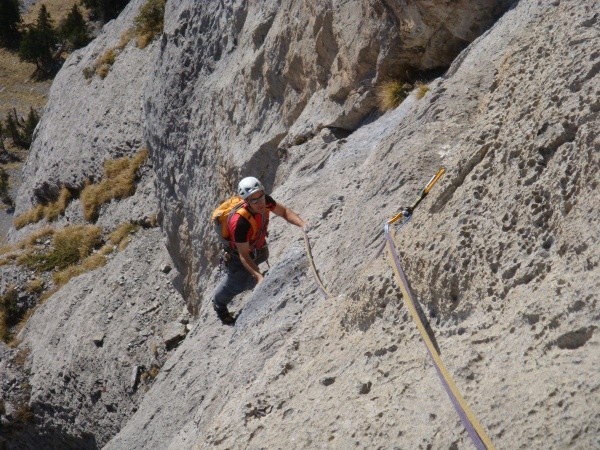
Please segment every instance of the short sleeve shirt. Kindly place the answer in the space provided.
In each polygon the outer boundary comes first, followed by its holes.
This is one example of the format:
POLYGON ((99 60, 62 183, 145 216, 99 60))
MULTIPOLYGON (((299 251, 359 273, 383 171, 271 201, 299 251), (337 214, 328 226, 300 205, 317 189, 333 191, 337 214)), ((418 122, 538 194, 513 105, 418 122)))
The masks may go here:
MULTIPOLYGON (((231 234, 234 238, 234 242, 241 243, 250 242, 252 230, 251 227, 250 222, 239 214, 235 214, 231 219, 230 226, 230 230, 231 234)), ((265 229, 268 224, 268 218, 269 212, 275 208, 277 204, 271 196, 265 194, 265 198, 267 211, 264 227, 265 229)), ((261 214, 254 214, 254 217, 257 222, 259 229, 263 228, 262 219, 263 219, 261 214)))

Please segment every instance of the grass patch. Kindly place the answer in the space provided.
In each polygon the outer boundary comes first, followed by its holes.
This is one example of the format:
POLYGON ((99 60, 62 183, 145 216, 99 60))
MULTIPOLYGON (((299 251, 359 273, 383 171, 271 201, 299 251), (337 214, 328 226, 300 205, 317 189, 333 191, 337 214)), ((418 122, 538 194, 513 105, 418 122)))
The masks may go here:
POLYGON ((41 294, 44 290, 45 285, 44 280, 40 278, 36 278, 28 283, 26 287, 25 286, 25 291, 29 294, 41 294))
POLYGON ((376 86, 376 93, 379 109, 383 111, 394 109, 402 103, 414 88, 414 84, 399 80, 387 80, 376 86))
POLYGON ((99 253, 95 253, 85 258, 78 264, 69 266, 63 270, 54 273, 53 279, 57 287, 61 287, 67 283, 72 278, 96 269, 105 265, 107 260, 103 254, 99 253))
POLYGON ((130 158, 126 157, 118 159, 105 161, 104 166, 105 177, 98 183, 94 184, 87 184, 81 193, 80 198, 82 203, 84 216, 86 220, 91 221, 97 220, 100 207, 114 199, 122 199, 131 196, 135 191, 135 184, 137 171, 148 157, 148 151, 144 148, 138 152, 135 156, 130 158))
POLYGON ((128 245, 131 240, 131 235, 137 231, 141 226, 129 223, 122 224, 114 231, 108 236, 108 240, 113 246, 117 247, 122 251, 128 245))
POLYGON ((147 0, 145 4, 140 8, 139 12, 134 21, 135 27, 136 39, 138 47, 143 49, 153 41, 155 37, 163 33, 165 4, 167 0, 147 0))
POLYGON ((419 100, 423 98, 429 92, 430 88, 428 85, 420 82, 416 84, 416 98, 419 100))
POLYGON ((61 270, 69 266, 77 263, 91 254, 92 250, 101 243, 101 228, 90 225, 77 225, 66 227, 54 233, 52 246, 49 250, 38 252, 34 250, 26 253, 17 259, 17 263, 26 265, 30 270, 38 272, 61 270))
POLYGON ((115 61, 117 54, 116 48, 110 48, 96 61, 95 68, 95 72, 100 78, 104 79, 108 74, 111 68, 115 61))
POLYGON ((47 205, 38 204, 37 206, 26 212, 20 215, 13 220, 13 224, 17 230, 29 224, 38 222, 44 218, 49 222, 57 220, 59 216, 63 214, 67 207, 72 197, 70 191, 65 187, 63 187, 57 200, 47 205))

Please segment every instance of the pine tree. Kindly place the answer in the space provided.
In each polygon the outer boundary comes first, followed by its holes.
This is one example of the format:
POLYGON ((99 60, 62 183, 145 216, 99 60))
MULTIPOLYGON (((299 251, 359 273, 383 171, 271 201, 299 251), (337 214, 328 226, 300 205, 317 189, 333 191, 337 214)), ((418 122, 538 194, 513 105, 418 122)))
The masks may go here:
POLYGON ((19 50, 19 56, 22 60, 34 63, 39 71, 45 74, 49 73, 56 62, 54 54, 58 43, 58 39, 55 30, 53 29, 50 15, 47 11, 46 6, 42 3, 36 25, 30 28, 24 33, 19 50))
POLYGON ((80 48, 88 44, 91 40, 88 31, 88 27, 82 14, 78 6, 75 4, 68 15, 61 24, 59 28, 61 37, 67 41, 68 41, 70 48, 73 50, 80 48))
POLYGON ((0 122, 0 151, 6 151, 6 149, 4 145, 4 131, 5 133, 4 127, 1 121, 0 122))
POLYGON ((91 10, 92 18, 106 22, 118 16, 119 14, 129 2, 129 0, 82 0, 82 5, 83 5, 91 10))
POLYGON ((6 132, 13 141, 14 145, 21 145, 22 142, 21 133, 19 132, 17 119, 12 117, 12 113, 8 112, 6 120, 6 132))
POLYGON ((37 125, 39 121, 39 116, 36 111, 31 107, 30 110, 23 126, 22 138, 22 142, 28 147, 31 145, 32 141, 33 134, 37 125))
POLYGON ((0 43, 5 46, 13 45, 18 39, 19 34, 18 27, 21 21, 19 6, 19 0, 0 0, 0 43))

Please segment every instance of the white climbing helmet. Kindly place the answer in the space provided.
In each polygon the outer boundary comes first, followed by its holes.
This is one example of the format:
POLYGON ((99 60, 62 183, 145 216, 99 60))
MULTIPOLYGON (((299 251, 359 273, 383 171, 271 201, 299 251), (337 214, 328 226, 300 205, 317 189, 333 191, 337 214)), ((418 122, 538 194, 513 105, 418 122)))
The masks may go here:
POLYGON ((262 184, 257 178, 253 177, 246 177, 241 180, 238 185, 238 193, 241 198, 245 200, 249 196, 258 191, 264 191, 264 188, 262 184))

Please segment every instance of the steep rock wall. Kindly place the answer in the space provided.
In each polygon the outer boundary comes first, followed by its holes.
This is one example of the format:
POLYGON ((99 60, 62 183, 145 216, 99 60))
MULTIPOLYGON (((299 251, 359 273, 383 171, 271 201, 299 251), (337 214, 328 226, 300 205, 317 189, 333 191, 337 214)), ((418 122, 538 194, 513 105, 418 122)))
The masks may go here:
MULTIPOLYGON (((143 144, 141 98, 144 80, 148 70, 147 62, 156 49, 153 45, 141 50, 131 42, 119 52, 104 79, 95 73, 95 64, 108 51, 117 47, 123 34, 133 26, 133 20, 144 0, 133 0, 118 18, 108 23, 97 38, 85 48, 75 51, 67 60, 53 82, 46 106, 34 135, 34 139, 22 175, 23 181, 17 194, 15 215, 19 215, 38 203, 56 200, 62 185, 76 192, 82 189, 86 180, 96 181, 102 177, 104 160, 127 156, 137 152, 143 144)), ((13 241, 24 233, 11 232, 13 241)))
MULTIPOLYGON (((159 106, 162 94, 147 100, 148 136, 159 172, 164 226, 181 269, 188 272, 189 289, 196 281, 204 301, 197 299, 200 321, 129 422, 106 448, 197 448, 390 446, 466 448, 468 439, 437 380, 401 299, 386 261, 369 259, 380 243, 382 223, 402 204, 407 204, 442 163, 449 172, 397 238, 409 279, 450 371, 498 447, 593 447, 598 445, 598 283, 598 200, 594 174, 599 162, 598 107, 598 3, 521 1, 489 31, 461 54, 445 76, 431 83, 431 91, 422 101, 410 96, 398 109, 344 134, 321 112, 312 112, 316 119, 298 118, 284 135, 268 108, 264 120, 242 148, 235 130, 249 119, 214 128, 217 106, 206 117, 197 106, 211 101, 216 82, 229 83, 231 71, 220 72, 222 53, 199 62, 192 49, 180 53, 189 66, 174 59, 194 27, 170 24, 159 59, 165 59, 154 80, 182 80, 171 97, 176 100, 175 116, 159 106), (207 227, 201 220, 217 201, 217 190, 233 183, 240 173, 264 176, 276 199, 292 207, 308 219, 317 264, 335 299, 321 300, 308 273, 299 233, 274 219, 270 245, 272 267, 267 281, 233 306, 242 311, 234 330, 219 328, 208 301, 215 279, 204 274, 207 257, 194 255, 203 250, 207 227), (277 143, 282 152, 279 161, 251 150, 261 142, 277 143), (308 133, 295 133, 307 123, 308 133)), ((186 19, 201 12, 175 6, 171 16, 186 19)), ((218 101, 225 103, 230 98, 223 89, 218 101)))
MULTIPOLYGON (((469 4, 437 5, 426 15, 430 2, 350 4, 200 4, 170 1, 168 5, 165 37, 154 47, 158 59, 144 99, 145 135, 152 150, 167 246, 184 276, 186 300, 200 312, 192 332, 166 362, 148 392, 128 393, 132 368, 152 363, 151 341, 163 335, 154 325, 174 321, 181 300, 172 290, 157 261, 169 261, 157 232, 151 231, 103 270, 78 278, 36 312, 22 338, 31 351, 32 401, 37 420, 14 443, 35 446, 48 441, 76 447, 101 445, 119 431, 106 448, 378 447, 468 447, 468 439, 436 377, 402 301, 386 260, 368 260, 380 243, 382 222, 409 202, 441 163, 449 171, 396 239, 410 280, 450 372, 498 447, 598 447, 598 248, 598 202, 595 172, 598 166, 598 5, 593 1, 519 2, 488 32, 463 52, 423 100, 412 96, 393 112, 368 116, 373 104, 371 84, 399 70, 429 69, 453 59, 442 55, 482 29, 495 10, 473 8, 481 19, 455 29, 469 4), (276 199, 296 209, 308 220, 317 265, 335 299, 322 300, 309 273, 299 231, 273 219, 271 236, 271 270, 264 284, 232 305, 242 312, 235 329, 221 327, 208 303, 216 278, 206 215, 242 174, 251 172, 263 177, 276 199), (435 42, 438 31, 445 43, 421 50, 408 30, 424 30, 423 41, 435 42), (109 345, 97 348, 93 339, 102 330, 109 345), (347 19, 357 9, 370 12, 347 19)), ((99 173, 101 159, 78 170, 79 158, 62 158, 58 150, 52 156, 64 164, 43 175, 33 162, 21 202, 23 211, 35 196, 32 187, 60 180, 63 172, 99 173)), ((137 64, 124 79, 105 79, 104 89, 144 80, 137 64)), ((103 224, 136 206, 137 199, 107 207, 103 224)), ((123 118, 138 118, 136 109, 119 118, 107 115, 102 127, 117 130, 123 118)), ((57 106, 46 120, 48 128, 64 114, 57 106)), ((1 347, 0 362, 5 368, 7 348, 1 347)), ((121 146, 118 133, 108 150, 121 146)), ((47 158, 40 146, 32 158, 47 158)))
POLYGON ((169 238, 169 250, 185 278, 185 294, 194 309, 200 304, 197 286, 204 287, 207 273, 214 263, 214 256, 203 243, 212 237, 212 228, 205 219, 215 204, 231 193, 240 175, 252 173, 272 189, 279 166, 292 145, 306 141, 325 127, 338 128, 349 134, 374 108, 374 83, 391 76, 404 76, 412 70, 424 71, 449 64, 460 48, 490 24, 509 2, 501 1, 444 3, 414 2, 410 7, 401 2, 299 2, 229 2, 202 4, 180 1, 168 3, 164 36, 155 69, 146 88, 146 136, 159 177, 162 224, 169 238))

